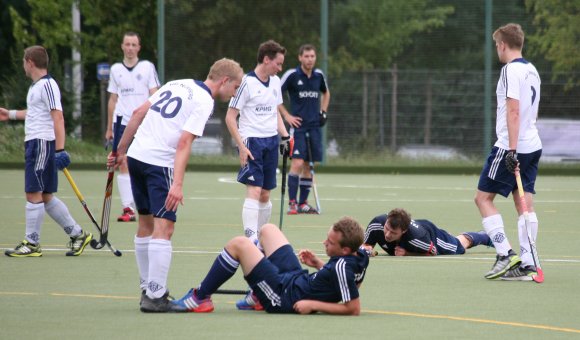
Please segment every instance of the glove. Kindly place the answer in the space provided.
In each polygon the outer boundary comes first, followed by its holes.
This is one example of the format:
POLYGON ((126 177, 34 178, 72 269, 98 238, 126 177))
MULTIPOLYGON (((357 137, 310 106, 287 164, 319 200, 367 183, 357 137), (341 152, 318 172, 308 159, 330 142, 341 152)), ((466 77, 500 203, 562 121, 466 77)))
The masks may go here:
POLYGON ((506 155, 505 158, 505 163, 507 170, 511 172, 511 173, 515 173, 515 170, 519 163, 517 157, 517 155, 516 150, 509 150, 506 155))
POLYGON ((59 170, 62 170, 68 166, 71 162, 69 155, 64 149, 61 149, 56 151, 55 157, 55 161, 56 165, 59 170))
POLYGON ((287 157, 291 155, 291 151, 293 143, 293 139, 289 136, 285 136, 287 137, 281 137, 279 146, 280 154, 287 157))
POLYGON ((326 124, 327 118, 326 111, 320 111, 319 115, 319 119, 320 127, 322 127, 326 124))

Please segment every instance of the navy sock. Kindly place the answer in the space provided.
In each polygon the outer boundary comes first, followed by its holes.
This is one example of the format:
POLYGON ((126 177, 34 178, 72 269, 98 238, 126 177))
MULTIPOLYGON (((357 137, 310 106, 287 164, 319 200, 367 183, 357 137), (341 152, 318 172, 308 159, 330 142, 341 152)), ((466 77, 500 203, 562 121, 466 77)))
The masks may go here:
POLYGON ((215 292, 219 287, 233 276, 239 266, 239 262, 232 257, 224 248, 223 251, 218 255, 208 273, 200 285, 197 291, 197 297, 200 299, 204 299, 215 292))
POLYGON ((289 200, 292 201, 292 200, 296 201, 298 191, 299 181, 299 176, 295 174, 289 174, 288 177, 288 186, 289 200))
POLYGON ((312 179, 310 178, 300 178, 300 195, 299 204, 302 204, 306 202, 308 198, 312 185, 312 179))
POLYGON ((490 238, 485 231, 480 231, 478 232, 469 232, 463 233, 469 236, 470 237, 472 241, 472 247, 478 246, 481 245, 485 245, 489 247, 493 247, 493 243, 490 238))

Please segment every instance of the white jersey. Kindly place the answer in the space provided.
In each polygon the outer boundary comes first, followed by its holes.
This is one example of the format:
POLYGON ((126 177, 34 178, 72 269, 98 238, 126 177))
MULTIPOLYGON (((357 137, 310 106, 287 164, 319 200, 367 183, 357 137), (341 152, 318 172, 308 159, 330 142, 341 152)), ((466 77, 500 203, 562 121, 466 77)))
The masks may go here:
POLYGON ((240 86, 236 94, 231 100, 229 104, 229 108, 234 108, 240 110, 239 127, 239 133, 243 140, 249 137, 271 137, 277 135, 278 113, 278 105, 282 104, 283 100, 281 93, 281 85, 280 78, 276 76, 270 76, 268 82, 264 83, 258 79, 254 71, 244 75, 240 86))
MULTIPOLYGON (((150 97, 149 93, 150 89, 159 87, 159 80, 155 67, 151 62, 144 60, 140 60, 136 65, 130 68, 121 63, 116 63, 111 67, 109 83, 107 92, 119 95, 114 111, 115 116, 123 116, 121 124, 126 126, 134 110, 144 103, 150 97)), ((117 120, 113 118, 113 123, 117 120)))
POLYGON ((55 140, 54 123, 51 113, 52 109, 62 111, 61 96, 59 88, 56 82, 50 75, 46 75, 38 80, 30 86, 27 96, 27 108, 25 122, 25 141, 34 139, 55 140))
POLYGON ((498 139, 494 146, 507 150, 509 149, 509 141, 507 123, 507 106, 506 101, 508 97, 519 101, 520 121, 519 135, 517 147, 517 152, 526 154, 534 152, 541 149, 542 145, 536 125, 537 118, 540 99, 540 89, 541 81, 538 73, 535 67, 530 63, 521 57, 507 64, 502 68, 496 91, 497 97, 497 110, 496 133, 498 139))
POLYGON ((183 130, 197 136, 202 136, 206 124, 214 109, 214 100, 209 89, 203 82, 190 79, 185 79, 168 82, 149 98, 151 106, 138 130, 128 151, 127 155, 142 162, 159 166, 173 168, 177 145, 183 130))

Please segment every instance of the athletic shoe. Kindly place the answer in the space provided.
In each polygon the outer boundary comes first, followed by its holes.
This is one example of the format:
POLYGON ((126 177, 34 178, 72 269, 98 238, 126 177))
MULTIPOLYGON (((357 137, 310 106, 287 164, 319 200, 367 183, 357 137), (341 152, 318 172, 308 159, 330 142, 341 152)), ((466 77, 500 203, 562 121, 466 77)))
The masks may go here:
POLYGON ((24 240, 19 244, 12 250, 6 250, 5 253, 6 256, 15 257, 38 257, 42 256, 42 252, 40 244, 36 244, 31 243, 26 240, 24 240))
POLYGON ((515 267, 507 271, 501 278, 502 280, 511 281, 533 281, 533 276, 537 275, 536 268, 532 266, 528 266, 524 267, 520 266, 519 267, 515 267))
POLYGON ((169 300, 169 292, 167 291, 162 297, 158 298, 150 298, 145 294, 142 295, 140 307, 141 312, 148 313, 183 313, 188 311, 187 309, 177 304, 173 301, 169 300))
POLYGON ((197 289, 191 288, 181 299, 171 302, 179 307, 184 309, 189 312, 204 313, 209 313, 214 311, 214 306, 210 296, 204 299, 199 299, 197 296, 197 289))
POLYGON ((117 219, 118 222, 129 222, 136 221, 136 218, 134 210, 130 207, 127 207, 123 209, 123 213, 117 219))
POLYGON ((294 215, 298 214, 298 206, 295 200, 291 200, 289 203, 289 205, 287 213, 289 215, 294 215))
POLYGON ((71 241, 66 245, 72 250, 66 253, 66 256, 77 256, 81 255, 85 248, 89 243, 92 239, 92 234, 85 231, 83 231, 79 236, 75 237, 71 237, 71 241))
POLYGON ((240 310, 249 310, 262 311, 265 309, 264 308, 260 302, 255 294, 251 291, 244 297, 244 298, 237 301, 236 303, 236 307, 240 310))
POLYGON ((503 256, 497 255, 496 257, 496 261, 494 265, 490 271, 483 276, 488 279, 494 279, 498 278, 503 275, 509 270, 513 268, 518 266, 521 262, 520 258, 511 248, 507 255, 503 256))
POLYGON ((298 206, 298 213, 301 214, 318 214, 318 211, 313 207, 307 204, 309 203, 305 202, 298 206))

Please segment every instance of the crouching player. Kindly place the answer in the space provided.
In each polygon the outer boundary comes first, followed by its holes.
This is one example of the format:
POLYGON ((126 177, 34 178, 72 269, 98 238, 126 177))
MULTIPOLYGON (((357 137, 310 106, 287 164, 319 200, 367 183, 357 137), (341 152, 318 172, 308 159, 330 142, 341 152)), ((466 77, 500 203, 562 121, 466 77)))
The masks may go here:
POLYGON ((241 265, 244 276, 253 292, 248 298, 253 299, 256 305, 260 304, 268 313, 292 313, 307 314, 319 312, 342 315, 359 315, 361 307, 358 289, 364 278, 369 261, 367 252, 361 248, 364 232, 360 224, 350 217, 343 217, 330 228, 323 244, 330 259, 326 264, 310 250, 301 250, 296 257, 292 247, 282 232, 274 224, 265 224, 261 231, 260 238, 264 253, 259 250, 250 239, 241 236, 230 240, 217 258, 205 278, 198 287, 189 291, 182 299, 172 302, 191 312, 212 312, 214 308, 210 295, 234 275, 237 269, 241 265), (302 268, 300 262, 310 267, 317 268, 317 272, 311 274, 302 268))
POLYGON ((364 246, 373 256, 378 253, 372 251, 376 243, 391 256, 447 255, 460 255, 465 254, 466 249, 479 245, 494 246, 489 237, 484 231, 476 232, 465 232, 457 236, 453 236, 444 230, 439 228, 429 220, 412 220, 410 215, 403 209, 393 209, 389 213, 376 216, 368 225, 365 233, 364 246))

